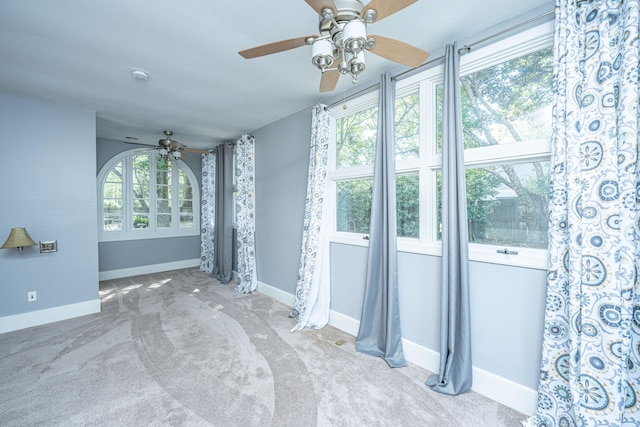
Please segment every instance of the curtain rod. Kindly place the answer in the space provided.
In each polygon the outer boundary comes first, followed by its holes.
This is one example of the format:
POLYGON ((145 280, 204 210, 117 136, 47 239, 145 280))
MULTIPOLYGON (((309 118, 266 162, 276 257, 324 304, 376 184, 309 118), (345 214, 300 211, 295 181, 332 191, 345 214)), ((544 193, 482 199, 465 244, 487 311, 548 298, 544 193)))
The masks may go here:
MULTIPOLYGON (((547 16, 555 13, 555 9, 554 9, 534 17, 488 36, 469 44, 464 45, 463 47, 459 49, 459 52, 472 50, 471 48, 487 41, 505 34, 525 25, 535 22, 547 16)), ((380 83, 375 83, 351 94, 343 99, 328 106, 328 108, 334 107, 360 95, 370 91, 378 87, 380 83)), ((396 81, 406 74, 412 73, 434 63, 444 60, 444 55, 430 60, 418 66, 402 72, 392 77, 396 81)))

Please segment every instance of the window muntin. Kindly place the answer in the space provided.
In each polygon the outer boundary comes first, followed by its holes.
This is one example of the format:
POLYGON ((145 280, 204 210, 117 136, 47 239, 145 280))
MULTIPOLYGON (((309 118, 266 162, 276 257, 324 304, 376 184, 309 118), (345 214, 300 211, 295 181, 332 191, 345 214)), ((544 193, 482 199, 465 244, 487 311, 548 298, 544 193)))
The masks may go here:
MULTIPOLYGON (((545 268, 546 229, 545 182, 549 182, 548 168, 550 152, 551 106, 551 48, 553 33, 552 23, 546 23, 463 56, 461 60, 461 74, 470 90, 463 93, 463 108, 476 108, 462 120, 469 128, 465 135, 465 166, 467 171, 470 211, 475 222, 470 239, 470 259, 539 268, 545 268), (495 251, 513 245, 521 256, 506 258, 495 251), (483 79, 498 80, 507 78, 512 79, 503 87, 495 87, 495 81, 481 85, 483 79), (528 83, 527 91, 515 91, 516 84, 528 83), (490 212, 483 223, 480 208, 490 212), (510 232, 504 232, 504 223, 509 224, 510 232), (496 195, 489 196, 497 182, 496 195), (523 196, 517 198, 518 190, 523 196)), ((396 143, 396 186, 398 214, 398 250, 439 255, 441 235, 441 205, 442 93, 442 66, 436 66, 398 82, 396 92, 396 138, 398 138, 399 101, 411 94, 418 99, 417 106, 407 110, 418 112, 418 143, 413 145, 412 156, 401 157, 402 146, 396 143), (412 198, 403 196, 400 184, 407 184, 405 176, 412 174, 411 184, 418 183, 418 216, 407 203, 412 198), (402 223, 411 217, 410 228, 402 229, 402 223), (416 221, 418 232, 413 227, 416 221)), ((363 166, 339 169, 335 163, 330 173, 335 185, 346 180, 372 178, 373 165, 363 166)), ((334 110, 335 124, 346 115, 374 108, 377 92, 352 101, 351 112, 334 110)), ((365 241, 343 223, 331 240, 348 244, 367 245, 365 241)), ((408 97, 403 101, 415 101, 408 97)))
POLYGON ((199 234, 199 193, 195 177, 185 163, 168 161, 154 153, 139 149, 121 153, 112 159, 103 167, 98 176, 99 204, 100 224, 102 224, 99 234, 102 241, 195 235, 199 234))

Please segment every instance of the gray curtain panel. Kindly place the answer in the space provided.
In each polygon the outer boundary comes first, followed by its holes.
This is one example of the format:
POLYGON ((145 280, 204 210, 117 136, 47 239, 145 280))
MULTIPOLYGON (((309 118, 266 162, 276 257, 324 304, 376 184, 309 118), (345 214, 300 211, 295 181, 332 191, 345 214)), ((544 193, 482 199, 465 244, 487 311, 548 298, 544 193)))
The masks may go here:
POLYGON ((470 389, 472 384, 472 372, 469 293, 468 256, 468 231, 465 176, 463 152, 462 128, 459 75, 459 54, 456 42, 446 46, 444 72, 442 175, 442 258, 441 309, 441 341, 439 374, 432 375, 425 383, 435 391, 452 395, 460 394, 470 389))
POLYGON ((358 352, 382 358, 392 367, 406 366, 401 340, 401 329, 399 313, 396 232, 395 149, 394 145, 395 87, 389 74, 381 75, 378 114, 378 128, 376 145, 368 259, 364 300, 359 330, 355 345, 358 352))
POLYGON ((215 204, 214 256, 211 276, 224 284, 229 283, 231 279, 232 269, 233 246, 232 242, 233 224, 233 146, 225 143, 217 146, 215 150, 216 154, 215 204))

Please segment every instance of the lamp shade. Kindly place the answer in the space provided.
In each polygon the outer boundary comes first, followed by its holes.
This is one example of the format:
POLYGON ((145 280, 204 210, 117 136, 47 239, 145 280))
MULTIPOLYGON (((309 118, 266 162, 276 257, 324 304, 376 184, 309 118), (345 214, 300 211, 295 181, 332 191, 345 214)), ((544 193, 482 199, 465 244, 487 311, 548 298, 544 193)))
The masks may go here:
POLYGON ((29 235, 24 227, 19 227, 15 228, 12 228, 8 237, 6 241, 1 248, 21 248, 27 246, 32 246, 37 244, 33 240, 29 235))

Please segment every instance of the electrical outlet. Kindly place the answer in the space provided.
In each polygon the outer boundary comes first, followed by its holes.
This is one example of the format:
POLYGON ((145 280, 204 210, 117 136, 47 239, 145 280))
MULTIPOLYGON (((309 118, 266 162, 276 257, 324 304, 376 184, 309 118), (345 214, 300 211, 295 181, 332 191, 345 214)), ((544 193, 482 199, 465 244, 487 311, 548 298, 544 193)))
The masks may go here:
POLYGON ((37 292, 35 291, 31 291, 29 292, 28 293, 28 297, 27 301, 29 302, 33 302, 37 300, 37 292))

